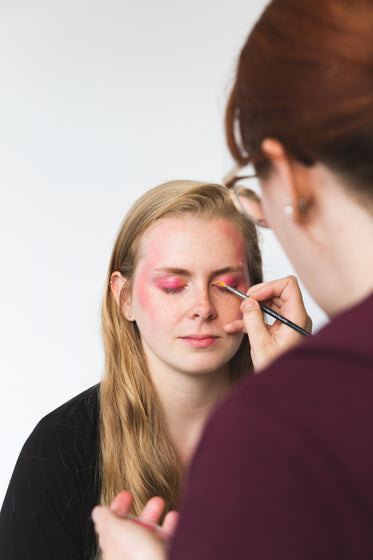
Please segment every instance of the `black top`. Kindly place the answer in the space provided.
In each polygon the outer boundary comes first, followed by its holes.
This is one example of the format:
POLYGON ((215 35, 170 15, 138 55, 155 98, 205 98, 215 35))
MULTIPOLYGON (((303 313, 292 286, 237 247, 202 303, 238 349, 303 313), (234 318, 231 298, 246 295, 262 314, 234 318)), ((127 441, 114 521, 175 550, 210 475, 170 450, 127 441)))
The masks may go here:
POLYGON ((99 501, 99 486, 96 480, 96 468, 98 452, 98 400, 99 386, 97 385, 75 397, 43 418, 38 424, 26 442, 17 461, 4 501, 0 517, 0 558, 5 560, 92 560, 96 550, 96 539, 90 515, 93 508, 99 501))

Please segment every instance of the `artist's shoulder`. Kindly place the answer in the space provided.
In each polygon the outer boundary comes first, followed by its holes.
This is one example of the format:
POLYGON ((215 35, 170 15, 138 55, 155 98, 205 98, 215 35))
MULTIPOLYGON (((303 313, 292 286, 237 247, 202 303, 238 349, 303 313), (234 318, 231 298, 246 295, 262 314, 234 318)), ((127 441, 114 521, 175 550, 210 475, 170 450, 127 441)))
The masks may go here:
POLYGON ((230 418, 233 424, 239 422, 246 425, 258 421, 256 415, 261 414, 264 418, 284 416, 295 418, 307 418, 314 423, 316 413, 327 417, 332 403, 343 411, 345 406, 352 407, 352 401, 358 410, 363 400, 366 405, 373 400, 373 345, 371 341, 371 335, 373 327, 373 295, 364 301, 338 315, 315 334, 279 357, 264 370, 241 381, 229 396, 217 410, 217 417, 223 425, 230 418))

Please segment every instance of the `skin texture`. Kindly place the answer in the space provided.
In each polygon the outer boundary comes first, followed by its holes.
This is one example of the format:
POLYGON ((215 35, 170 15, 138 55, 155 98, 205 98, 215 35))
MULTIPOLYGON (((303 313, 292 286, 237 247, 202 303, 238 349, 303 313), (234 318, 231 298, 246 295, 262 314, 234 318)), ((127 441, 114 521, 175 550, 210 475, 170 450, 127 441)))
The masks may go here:
POLYGON ((127 318, 132 313, 140 331, 143 346, 152 375, 164 378, 166 374, 213 374, 227 375, 229 361, 237 351, 242 339, 242 332, 226 333, 224 329, 225 325, 241 318, 240 302, 228 296, 226 292, 213 283, 219 281, 224 281, 246 291, 250 283, 247 270, 247 261, 242 234, 235 225, 220 219, 203 219, 191 216, 165 218, 160 220, 145 233, 140 242, 139 257, 136 269, 131 297, 126 301, 124 312, 127 318))
POLYGON ((237 225, 225 219, 200 216, 185 215, 160 219, 147 229, 140 240, 135 270, 127 298, 123 303, 120 298, 126 279, 117 271, 111 275, 111 289, 127 320, 136 322, 153 384, 161 404, 169 436, 185 470, 187 470, 210 412, 231 388, 230 361, 240 346, 243 335, 242 331, 226 332, 225 326, 242 318, 239 300, 230 298, 226 291, 214 284, 220 281, 229 282, 245 292, 250 284, 244 238, 237 225))

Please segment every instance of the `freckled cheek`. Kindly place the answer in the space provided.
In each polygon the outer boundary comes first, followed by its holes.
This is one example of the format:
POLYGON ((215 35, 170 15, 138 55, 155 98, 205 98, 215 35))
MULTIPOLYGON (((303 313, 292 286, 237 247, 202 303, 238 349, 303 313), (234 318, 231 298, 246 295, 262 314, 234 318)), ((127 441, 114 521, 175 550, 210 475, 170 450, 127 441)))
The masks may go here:
POLYGON ((241 301, 237 298, 233 298, 229 294, 228 297, 219 298, 218 307, 219 305, 219 315, 223 323, 226 324, 230 323, 238 319, 242 319, 242 314, 240 310, 241 301))
MULTIPOLYGON (((221 317, 223 317, 226 323, 242 318, 242 314, 240 308, 243 301, 239 297, 229 293, 222 291, 219 298, 220 313, 221 317)), ((247 292, 249 285, 249 281, 248 277, 244 278, 228 277, 228 276, 218 280, 224 281, 228 285, 233 287, 237 289, 243 293, 247 292)))
POLYGON ((159 314, 159 302, 154 298, 154 294, 152 294, 152 290, 147 287, 143 285, 141 289, 135 290, 134 296, 134 301, 137 301, 140 308, 140 311, 154 321, 159 314))
POLYGON ((149 326, 157 331, 165 329, 179 318, 180 309, 175 296, 166 296, 159 291, 152 283, 143 283, 140 288, 134 289, 134 305, 138 307, 137 311, 134 307, 135 317, 137 312, 138 320, 140 331, 142 327, 148 329, 149 326), (145 323, 141 323, 140 314, 145 323))

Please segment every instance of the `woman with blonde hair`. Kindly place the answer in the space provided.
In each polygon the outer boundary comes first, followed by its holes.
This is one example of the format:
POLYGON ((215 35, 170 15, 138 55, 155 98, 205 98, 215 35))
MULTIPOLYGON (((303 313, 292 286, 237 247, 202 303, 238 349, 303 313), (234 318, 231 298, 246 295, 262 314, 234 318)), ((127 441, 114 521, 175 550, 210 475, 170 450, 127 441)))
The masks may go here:
MULTIPOLYGON (((157 397, 157 382, 149 368, 149 356, 144 348, 149 346, 145 333, 146 325, 138 321, 138 314, 128 307, 138 268, 139 254, 143 248, 143 241, 147 231, 154 231, 154 225, 166 219, 170 221, 169 237, 160 238, 152 254, 164 243, 167 262, 179 264, 165 275, 163 290, 169 290, 170 294, 164 298, 164 304, 168 307, 172 298, 180 300, 176 292, 183 289, 184 281, 178 279, 186 276, 178 262, 185 256, 186 241, 191 241, 190 236, 194 224, 201 224, 199 245, 194 247, 190 244, 189 251, 197 251, 196 258, 197 268, 202 266, 201 244, 205 242, 208 253, 214 252, 219 244, 219 256, 221 251, 220 241, 213 242, 207 231, 203 236, 203 227, 216 221, 225 224, 234 224, 244 239, 246 264, 243 284, 255 284, 262 281, 261 257, 255 227, 249 225, 236 211, 226 190, 220 186, 187 181, 180 181, 162 185, 146 193, 129 212, 123 224, 114 247, 108 274, 108 282, 110 286, 106 293, 103 308, 103 332, 106 361, 105 373, 100 392, 101 414, 101 463, 103 468, 101 498, 102 503, 110 503, 118 491, 131 487, 134 498, 133 512, 138 515, 145 503, 155 492, 165 500, 168 510, 177 507, 182 484, 182 467, 179 460, 183 455, 187 464, 192 450, 177 450, 174 443, 167 435, 171 429, 166 425, 162 404, 157 397), (179 236, 184 242, 183 248, 176 233, 181 222, 185 225, 179 236), (170 242, 176 240, 176 246, 169 246, 170 242)), ((229 358, 230 380, 235 381, 252 369, 247 338, 240 337, 240 343, 229 358)), ((150 328, 156 328, 158 320, 155 316, 150 328)), ((218 256, 217 270, 222 268, 218 256)), ((145 292, 146 286, 145 281, 140 288, 145 292)), ((165 312, 161 305, 159 317, 165 312)), ((240 305, 235 305, 235 315, 240 305)), ((226 296, 219 290, 219 296, 226 296)))
MULTIPOLYGON (((124 489, 129 490, 133 497, 132 514, 137 516, 151 496, 160 496, 165 504, 165 513, 178 507, 186 472, 208 415, 236 381, 253 371, 248 340, 237 327, 242 321, 239 299, 223 290, 217 283, 223 281, 243 291, 263 280, 256 228, 237 211, 226 188, 218 185, 187 181, 175 181, 154 188, 142 196, 129 211, 122 224, 111 257, 102 312, 102 323, 105 359, 105 373, 101 383, 69 401, 41 420, 25 444, 14 471, 1 513, 1 550, 7 560, 23 558, 80 560, 93 558, 97 552, 93 525, 89 518, 95 503, 110 504, 117 493, 124 489)), ((304 324, 305 316, 302 310, 293 319, 304 324)))

